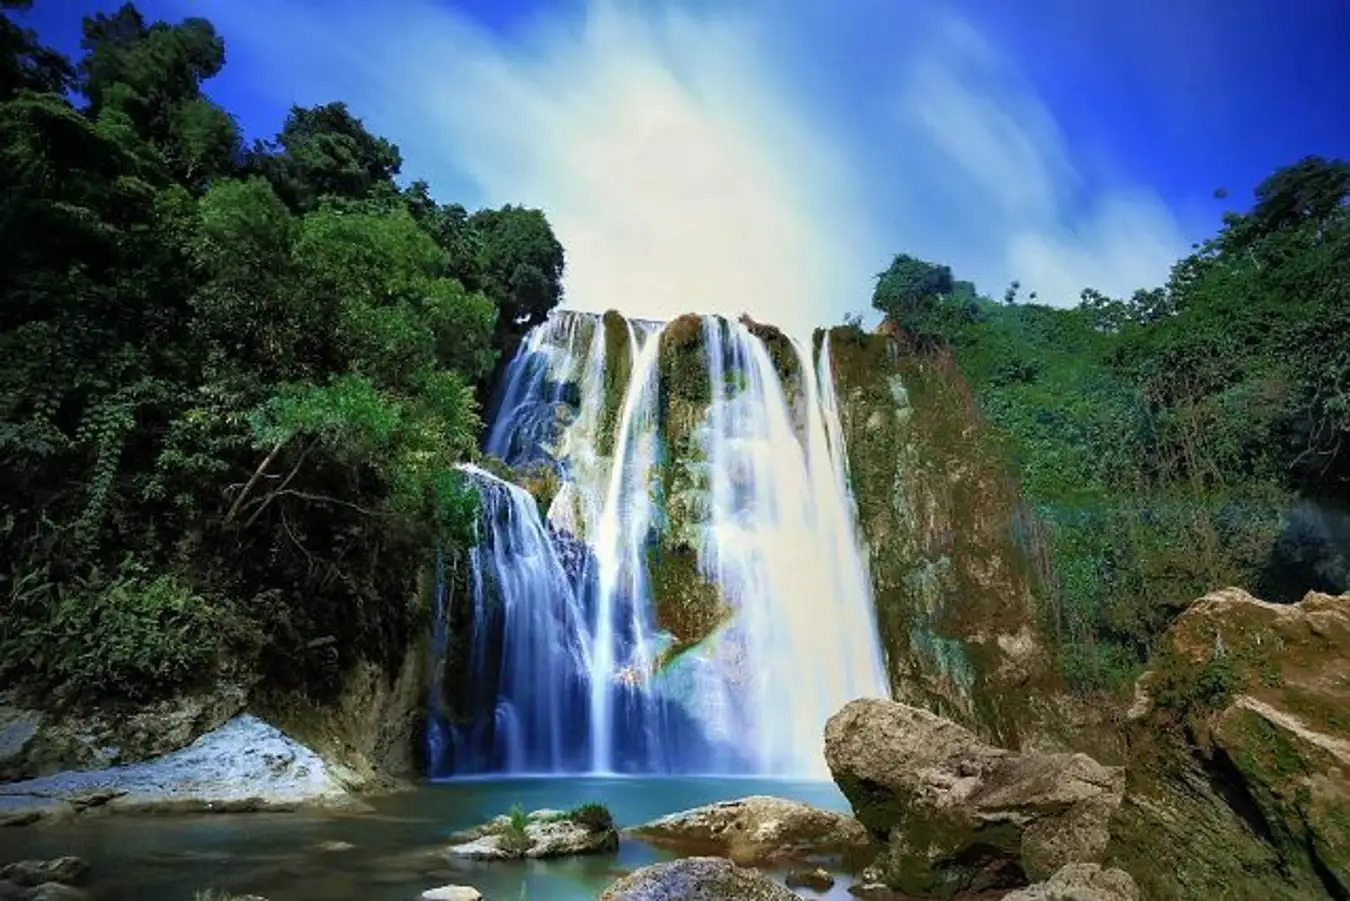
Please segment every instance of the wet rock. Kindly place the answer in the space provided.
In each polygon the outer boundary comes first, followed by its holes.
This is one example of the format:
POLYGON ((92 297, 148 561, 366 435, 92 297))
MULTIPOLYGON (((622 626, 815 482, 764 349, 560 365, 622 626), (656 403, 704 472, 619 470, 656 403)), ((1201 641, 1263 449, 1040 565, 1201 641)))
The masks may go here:
POLYGON ((1140 901, 1140 893, 1132 878, 1123 870, 1103 867, 1097 864, 1081 863, 1068 865, 1058 870, 1049 880, 1013 892, 1003 897, 1003 901, 1140 901))
POLYGON ((23 901, 26 894, 25 889, 16 884, 7 880, 0 880, 0 901, 23 901))
POLYGON ((24 897, 26 901, 83 901, 89 896, 82 890, 69 885, 57 882, 47 882, 30 889, 24 897))
POLYGON ((706 857, 692 857, 640 868, 607 888, 600 896, 600 901, 801 901, 801 897, 758 871, 741 867, 724 858, 706 857))
POLYGON ((25 769, 27 752, 44 721, 40 712, 5 704, 0 706, 0 781, 21 777, 25 769))
POLYGON ((628 834, 649 843, 699 853, 726 856, 742 864, 823 856, 837 857, 848 852, 867 848, 873 842, 867 830, 853 817, 812 807, 799 802, 768 796, 751 796, 674 813, 628 830, 628 834))
POLYGON ((83 885, 87 883, 90 872, 89 863, 78 857, 66 856, 48 860, 24 860, 7 865, 0 869, 0 879, 25 887, 37 886, 46 883, 62 883, 70 885, 83 885))
POLYGON ((871 699, 850 702, 826 726, 826 758, 835 780, 866 827, 887 838, 889 847, 881 863, 884 884, 903 892, 949 897, 962 891, 1014 887, 1030 879, 1043 879, 1067 863, 1097 861, 1108 843, 1107 823, 1123 797, 1124 777, 1121 769, 1104 767, 1084 754, 1019 754, 987 745, 963 727, 927 711, 892 701, 871 699))
POLYGON ((450 856, 481 860, 536 859, 612 852, 618 848, 618 833, 611 823, 583 822, 562 811, 543 809, 526 814, 519 818, 503 815, 470 830, 451 836, 451 844, 445 851, 450 856))
POLYGON ((92 806, 116 811, 227 812, 294 809, 300 807, 357 807, 339 768, 332 767, 312 751, 256 717, 245 714, 202 736, 186 748, 152 761, 96 771, 73 772, 0 786, 0 817, 16 820, 78 814, 92 806))
POLYGON ((426 890, 420 896, 421 901, 480 901, 483 897, 479 891, 469 886, 449 885, 426 890))
POLYGON ((789 888, 803 887, 819 892, 828 891, 835 883, 834 877, 826 870, 818 867, 813 869, 795 869, 788 872, 785 882, 789 888))

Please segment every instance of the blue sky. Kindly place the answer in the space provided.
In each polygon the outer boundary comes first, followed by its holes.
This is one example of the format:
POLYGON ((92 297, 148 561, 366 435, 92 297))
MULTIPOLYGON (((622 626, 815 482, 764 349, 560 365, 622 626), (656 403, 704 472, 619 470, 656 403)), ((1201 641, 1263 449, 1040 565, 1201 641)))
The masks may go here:
MULTIPOLYGON (((1350 4, 1340 0, 955 0, 922 4, 905 0, 413 0, 148 0, 140 6, 151 17, 207 16, 227 40, 230 63, 208 89, 254 136, 275 132, 289 104, 345 99, 372 129, 401 145, 407 177, 427 177, 438 197, 472 206, 517 202, 546 209, 568 251, 568 305, 662 317, 686 310, 746 312, 797 331, 866 307, 871 278, 897 250, 941 260, 995 296, 1013 278, 1047 302, 1071 305, 1084 285, 1119 294, 1163 280, 1170 262, 1214 229, 1224 206, 1245 203, 1253 186, 1274 168, 1308 154, 1350 156, 1350 4)), ((80 14, 116 3, 39 1, 29 19, 57 47, 76 48, 80 14)))

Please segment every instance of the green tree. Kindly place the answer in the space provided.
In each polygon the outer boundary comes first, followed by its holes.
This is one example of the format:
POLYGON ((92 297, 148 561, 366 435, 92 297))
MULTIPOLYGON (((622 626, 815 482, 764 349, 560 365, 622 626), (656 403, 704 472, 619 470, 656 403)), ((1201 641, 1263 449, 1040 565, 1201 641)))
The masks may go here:
POLYGON ((382 138, 372 135, 344 103, 336 102, 310 108, 293 107, 274 142, 256 144, 249 156, 249 165, 269 179, 279 194, 294 211, 305 212, 315 209, 323 198, 358 200, 376 197, 393 197, 398 194, 394 181, 401 168, 402 160, 397 146, 382 138))

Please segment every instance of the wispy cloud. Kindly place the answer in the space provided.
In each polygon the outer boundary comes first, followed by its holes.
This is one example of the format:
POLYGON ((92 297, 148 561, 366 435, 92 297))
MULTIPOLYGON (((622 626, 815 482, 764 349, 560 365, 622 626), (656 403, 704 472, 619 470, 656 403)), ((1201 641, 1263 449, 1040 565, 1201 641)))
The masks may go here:
POLYGON ((688 310, 751 314, 799 333, 867 305, 872 275, 900 249, 943 260, 993 294, 1014 277, 1049 302, 1071 304, 1085 284, 1118 294, 1159 280, 1186 243, 1174 217, 1145 187, 1103 184, 1077 166, 1051 114, 991 41, 963 19, 858 6, 876 19, 874 30, 836 21, 779 3, 695 4, 599 0, 565 8, 545 3, 527 30, 502 35, 430 0, 390 0, 385 4, 270 2, 264 7, 216 0, 203 5, 252 73, 287 102, 345 98, 372 127, 400 143, 410 171, 441 185, 450 175, 473 186, 480 204, 524 203, 545 208, 568 251, 568 305, 664 318, 688 310), (848 60, 871 60, 862 80, 848 60))

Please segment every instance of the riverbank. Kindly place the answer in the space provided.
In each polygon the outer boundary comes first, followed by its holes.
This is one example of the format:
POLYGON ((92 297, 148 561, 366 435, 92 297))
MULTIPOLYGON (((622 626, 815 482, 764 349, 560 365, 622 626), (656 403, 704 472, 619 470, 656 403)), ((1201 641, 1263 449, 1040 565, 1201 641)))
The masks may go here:
MULTIPOLYGON (((677 855, 625 836, 615 853, 544 861, 508 862, 453 861, 443 854, 450 836, 514 807, 567 809, 591 801, 607 805, 622 829, 695 806, 760 794, 776 795, 847 814, 850 806, 832 783, 748 778, 543 777, 424 783, 407 792, 367 799, 368 810, 304 810, 283 814, 83 817, 53 828, 4 829, 0 865, 14 860, 76 855, 90 861, 96 901, 182 901, 207 888, 266 897, 274 901, 405 901, 432 887, 447 884, 473 885, 487 898, 591 899, 626 872, 677 855)), ((848 881, 842 877, 827 894, 798 890, 804 897, 846 899, 848 881)))

